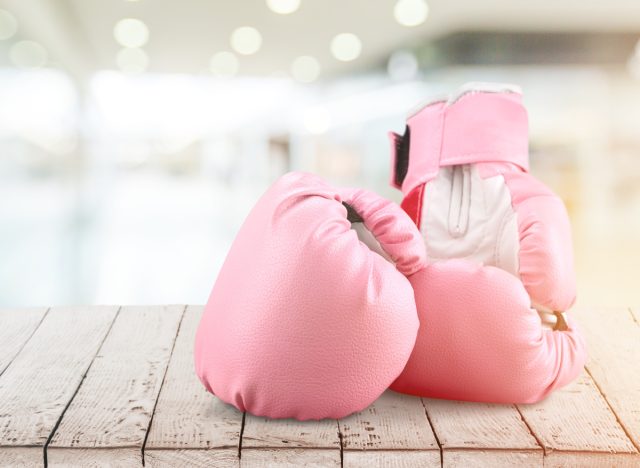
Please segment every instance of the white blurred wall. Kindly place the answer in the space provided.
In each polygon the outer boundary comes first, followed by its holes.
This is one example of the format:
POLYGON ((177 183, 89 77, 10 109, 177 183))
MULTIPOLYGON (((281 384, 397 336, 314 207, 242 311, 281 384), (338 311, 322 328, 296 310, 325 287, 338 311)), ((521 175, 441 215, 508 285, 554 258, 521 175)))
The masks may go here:
POLYGON ((336 184, 365 186, 399 201, 399 194, 387 186, 389 161, 387 130, 403 130, 405 113, 416 103, 470 80, 510 81, 522 84, 530 113, 532 171, 564 197, 573 222, 580 305, 638 305, 637 276, 640 257, 640 84, 623 69, 558 66, 550 67, 457 67, 399 82, 379 72, 349 76, 312 86, 302 86, 284 78, 205 79, 199 76, 146 74, 130 76, 110 71, 95 73, 82 90, 61 71, 0 69, 0 306, 112 303, 204 303, 232 239, 248 210, 270 182, 287 170, 315 171, 336 184))

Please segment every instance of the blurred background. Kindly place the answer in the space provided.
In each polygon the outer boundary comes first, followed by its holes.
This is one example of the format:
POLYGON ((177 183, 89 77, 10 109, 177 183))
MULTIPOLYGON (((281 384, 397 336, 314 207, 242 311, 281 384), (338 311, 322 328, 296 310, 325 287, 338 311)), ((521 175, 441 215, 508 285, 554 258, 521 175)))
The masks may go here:
POLYGON ((522 86, 530 115, 532 172, 563 197, 572 218, 579 287, 578 305, 639 305, 640 253, 640 3, 636 0, 582 1, 466 0, 180 0, 0 0, 0 306, 112 303, 204 303, 237 229, 256 199, 275 178, 289 170, 315 171, 336 184, 364 186, 399 201, 400 194, 388 186, 389 150, 386 131, 403 131, 406 113, 419 102, 454 89, 466 81, 514 82, 522 86))

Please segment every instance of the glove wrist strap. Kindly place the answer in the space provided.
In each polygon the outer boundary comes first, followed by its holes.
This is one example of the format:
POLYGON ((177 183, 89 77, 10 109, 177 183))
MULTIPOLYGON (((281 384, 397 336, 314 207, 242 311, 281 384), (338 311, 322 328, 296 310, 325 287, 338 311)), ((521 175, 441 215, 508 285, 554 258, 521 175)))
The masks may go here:
POLYGON ((457 98, 454 102, 446 101, 438 101, 430 103, 409 117, 404 135, 390 133, 392 156, 391 185, 402 190, 406 194, 419 185, 435 177, 440 166, 446 166, 487 162, 506 162, 515 164, 525 171, 529 170, 528 153, 528 121, 521 95, 513 92, 470 92, 457 98))

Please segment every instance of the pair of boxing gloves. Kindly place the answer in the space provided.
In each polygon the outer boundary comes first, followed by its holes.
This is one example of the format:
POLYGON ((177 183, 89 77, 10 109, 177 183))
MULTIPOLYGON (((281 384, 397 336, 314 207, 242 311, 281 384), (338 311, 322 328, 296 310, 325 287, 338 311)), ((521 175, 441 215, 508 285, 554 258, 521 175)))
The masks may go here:
POLYGON ((262 416, 301 419, 340 418, 369 406, 385 389, 427 397, 502 403, 534 403, 578 376, 586 361, 586 345, 577 327, 564 313, 576 299, 569 220, 561 200, 528 173, 528 120, 519 90, 509 86, 471 85, 447 99, 432 101, 409 117, 404 135, 391 134, 393 154, 391 183, 404 193, 402 208, 366 190, 334 188, 315 175, 300 173, 285 174, 262 196, 239 231, 214 286, 199 327, 195 345, 196 373, 208 391, 243 411, 262 416))

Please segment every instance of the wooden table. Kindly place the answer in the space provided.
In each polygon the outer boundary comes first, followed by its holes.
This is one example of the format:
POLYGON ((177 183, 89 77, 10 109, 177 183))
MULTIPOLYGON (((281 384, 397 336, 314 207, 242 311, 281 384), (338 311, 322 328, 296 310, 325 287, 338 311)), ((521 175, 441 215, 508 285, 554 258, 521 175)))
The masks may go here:
POLYGON ((530 466, 640 466, 640 309, 575 310, 590 345, 589 367, 576 382, 536 405, 493 405, 423 399, 387 392, 367 410, 345 419, 303 423, 289 420, 269 420, 240 413, 205 392, 192 371, 192 345, 202 306, 44 308, 0 311, 0 466, 41 465, 184 466, 363 466, 530 466))

